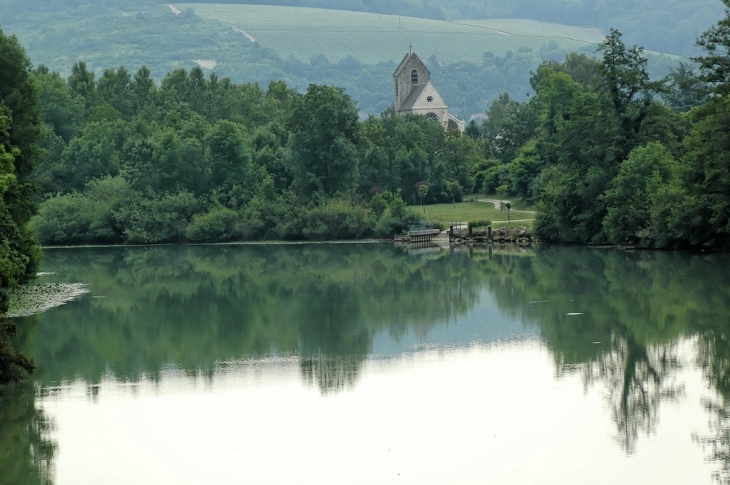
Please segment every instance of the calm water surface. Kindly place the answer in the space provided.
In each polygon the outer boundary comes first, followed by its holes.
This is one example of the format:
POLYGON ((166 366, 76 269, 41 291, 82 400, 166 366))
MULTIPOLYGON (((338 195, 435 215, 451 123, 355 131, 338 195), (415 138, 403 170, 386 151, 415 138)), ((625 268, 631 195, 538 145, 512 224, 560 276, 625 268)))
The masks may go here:
POLYGON ((477 484, 693 484, 730 483, 730 260, 729 256, 559 248, 502 251, 430 249, 410 251, 386 245, 323 245, 197 246, 138 248, 55 249, 46 251, 40 282, 87 283, 91 292, 74 302, 19 321, 21 345, 40 365, 32 384, 10 388, 0 395, 0 484, 477 484))

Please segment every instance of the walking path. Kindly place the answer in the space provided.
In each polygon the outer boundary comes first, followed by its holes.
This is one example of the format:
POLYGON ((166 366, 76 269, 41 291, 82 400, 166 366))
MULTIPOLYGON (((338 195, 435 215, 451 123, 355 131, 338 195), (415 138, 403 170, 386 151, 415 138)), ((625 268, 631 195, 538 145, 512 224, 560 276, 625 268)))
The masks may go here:
MULTIPOLYGON (((500 201, 501 200, 495 199, 477 199, 477 202, 491 203, 493 204, 495 209, 500 209, 500 203, 506 203, 511 201, 504 199, 500 201)), ((534 214, 537 212, 533 211, 514 209, 513 207, 512 212, 520 212, 525 213, 534 214)))

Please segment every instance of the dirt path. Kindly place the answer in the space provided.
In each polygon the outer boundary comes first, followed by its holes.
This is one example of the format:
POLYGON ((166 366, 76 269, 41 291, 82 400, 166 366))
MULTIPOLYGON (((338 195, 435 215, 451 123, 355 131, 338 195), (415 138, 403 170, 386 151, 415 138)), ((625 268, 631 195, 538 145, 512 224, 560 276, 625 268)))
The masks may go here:
POLYGON ((534 222, 534 219, 512 219, 510 220, 492 221, 492 224, 503 224, 521 222, 534 222))
POLYGON ((254 38, 254 37, 244 30, 232 24, 225 22, 221 22, 226 25, 230 26, 233 30, 242 34, 251 42, 254 43, 258 41, 254 38))
MULTIPOLYGON (((510 202, 509 200, 505 199, 501 200, 501 201, 497 199, 478 199, 477 202, 491 203, 493 204, 495 209, 500 209, 500 202, 505 203, 510 202)), ((530 214, 534 214, 537 212, 533 211, 513 209, 512 209, 510 210, 514 213, 517 212, 530 214)))

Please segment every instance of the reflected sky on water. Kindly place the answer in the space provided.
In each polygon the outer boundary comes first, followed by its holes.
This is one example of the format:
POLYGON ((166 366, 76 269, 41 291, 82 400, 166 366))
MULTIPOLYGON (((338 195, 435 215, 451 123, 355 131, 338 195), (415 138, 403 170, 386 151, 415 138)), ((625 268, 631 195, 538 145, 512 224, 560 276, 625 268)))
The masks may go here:
MULTIPOLYGON (((20 451, 46 443, 46 463, 23 483, 282 483, 727 483, 726 450, 730 449, 728 302, 730 258, 661 252, 636 253, 568 248, 409 252, 389 245, 275 245, 267 246, 190 246, 49 250, 39 282, 84 282, 92 292, 69 304, 19 321, 21 345, 41 366, 35 377, 35 395, 3 396, 2 407, 35 410, 12 420, 16 436, 26 429, 38 429, 36 443, 22 442, 20 451)), ((0 440, 3 451, 18 441, 0 440)))

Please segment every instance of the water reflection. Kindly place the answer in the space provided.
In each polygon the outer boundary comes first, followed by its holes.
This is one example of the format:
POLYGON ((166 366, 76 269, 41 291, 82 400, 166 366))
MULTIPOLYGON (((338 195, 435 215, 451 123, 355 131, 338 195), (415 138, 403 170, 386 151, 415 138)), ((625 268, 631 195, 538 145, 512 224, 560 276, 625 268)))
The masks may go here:
POLYGON ((710 417, 710 431, 705 433, 697 433, 692 437, 707 453, 707 460, 720 466, 713 476, 716 481, 723 484, 730 484, 730 336, 726 326, 719 325, 717 331, 705 331, 700 334, 698 346, 697 364, 702 368, 704 376, 709 386, 717 391, 714 396, 705 398, 703 403, 710 417))
POLYGON ((536 333, 548 350, 557 380, 579 376, 586 391, 601 389, 619 446, 628 454, 636 454, 642 437, 657 432, 663 403, 687 402, 682 370, 699 367, 713 393, 704 406, 714 422, 709 432, 698 431, 694 438, 720 466, 717 479, 730 484, 730 351, 727 303, 730 299, 730 259, 724 255, 698 255, 664 252, 624 252, 575 248, 545 248, 535 251, 507 252, 473 248, 461 251, 427 249, 415 251, 384 245, 276 245, 268 246, 208 246, 58 250, 47 252, 44 271, 56 273, 44 281, 87 282, 93 293, 72 304, 21 320, 23 348, 39 363, 38 381, 45 389, 78 379, 86 384, 88 399, 95 400, 108 380, 120 383, 161 382, 170 369, 213 383, 224 363, 257 359, 295 358, 298 379, 326 396, 357 388, 369 359, 427 348, 466 347, 536 333))
POLYGON ((300 368, 303 380, 310 386, 316 385, 323 393, 342 390, 353 385, 356 380, 364 358, 359 358, 356 356, 331 356, 320 354, 321 355, 304 357, 300 359, 300 368))
POLYGON ((57 445, 50 437, 53 430, 52 424, 45 416, 44 412, 35 407, 35 389, 29 384, 22 385, 12 385, 0 388, 0 468, 2 475, 2 483, 9 485, 45 485, 53 483, 54 460, 57 445))
POLYGON ((612 419, 617 429, 617 440, 621 447, 629 453, 633 453, 640 434, 651 434, 656 431, 660 402, 667 400, 674 401, 683 393, 683 385, 676 380, 676 372, 679 367, 675 345, 661 346, 640 346, 631 340, 614 338, 611 352, 604 352, 598 360, 588 362, 580 368, 585 385, 603 385, 606 390, 606 398, 610 407, 612 419))
POLYGON ((523 287, 531 302, 539 302, 529 307, 531 320, 539 327, 542 336, 552 350, 558 374, 580 372, 586 386, 603 385, 617 433, 617 440, 628 453, 634 452, 639 434, 650 434, 656 430, 660 403, 664 401, 676 401, 683 393, 683 384, 676 381, 676 373, 682 367, 675 343, 682 333, 691 334, 700 312, 706 313, 701 319, 727 319, 725 308, 712 303, 727 289, 727 274, 713 271, 719 279, 715 281, 716 287, 686 288, 692 281, 704 278, 714 261, 721 264, 727 260, 723 257, 708 258, 668 253, 630 253, 560 248, 542 251, 537 258, 530 259, 523 287))

